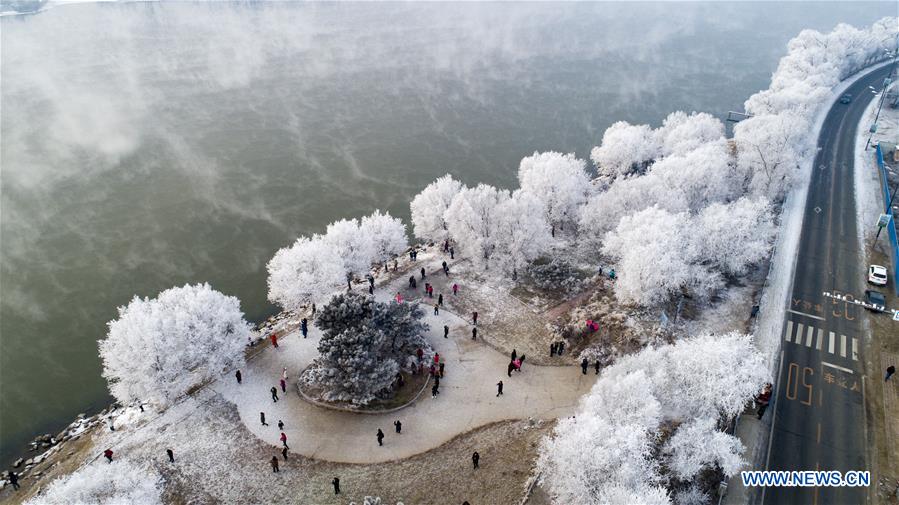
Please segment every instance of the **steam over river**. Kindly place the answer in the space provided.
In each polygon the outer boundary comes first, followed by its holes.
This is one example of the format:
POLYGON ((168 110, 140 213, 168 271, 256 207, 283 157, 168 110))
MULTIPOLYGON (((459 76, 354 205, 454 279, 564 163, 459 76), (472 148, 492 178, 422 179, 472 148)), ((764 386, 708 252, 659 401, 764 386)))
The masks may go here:
POLYGON ((407 219, 409 199, 435 177, 450 172, 464 182, 513 186, 519 159, 538 150, 573 151, 585 159, 607 126, 618 120, 658 124, 671 110, 702 110, 718 115, 739 109, 750 94, 765 87, 788 40, 804 28, 828 30, 840 21, 861 26, 895 13, 895 3, 767 3, 496 4, 85 4, 56 7, 37 14, 2 17, 2 152, 0 327, 0 456, 6 462, 36 433, 55 432, 78 413, 109 402, 95 345, 117 310, 135 295, 150 296, 175 285, 208 281, 218 290, 238 296, 249 319, 258 321, 276 310, 266 302, 266 263, 276 250, 303 234, 321 232, 332 219, 363 216, 378 208, 407 219))

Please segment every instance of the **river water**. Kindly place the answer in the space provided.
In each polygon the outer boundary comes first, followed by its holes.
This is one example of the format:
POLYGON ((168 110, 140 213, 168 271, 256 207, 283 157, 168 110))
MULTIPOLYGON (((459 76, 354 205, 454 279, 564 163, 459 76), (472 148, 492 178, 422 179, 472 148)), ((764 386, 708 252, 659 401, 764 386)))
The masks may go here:
POLYGON ((334 218, 363 216, 378 207, 407 219, 410 196, 447 171, 465 182, 514 186, 518 160, 536 150, 573 151, 586 158, 606 127, 618 119, 657 125, 670 110, 702 110, 721 116, 767 84, 787 41, 805 27, 828 30, 839 21, 862 25, 895 13, 895 3, 765 3, 439 4, 84 4, 56 7, 35 15, 2 17, 2 117, 0 121, 0 339, 0 458, 6 463, 35 433, 54 432, 77 414, 109 403, 95 347, 107 324, 134 295, 151 296, 168 287, 204 281, 240 298, 248 319, 259 320, 276 311, 266 300, 265 264, 275 251, 300 235, 319 232, 334 218))

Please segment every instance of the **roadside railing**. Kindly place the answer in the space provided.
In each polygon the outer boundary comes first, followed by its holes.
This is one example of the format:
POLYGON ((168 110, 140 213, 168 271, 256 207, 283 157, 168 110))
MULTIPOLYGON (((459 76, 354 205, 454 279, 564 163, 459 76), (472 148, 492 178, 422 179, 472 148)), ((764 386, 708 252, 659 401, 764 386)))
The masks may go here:
MULTIPOLYGON (((891 246, 891 253, 893 265, 893 283, 895 295, 899 295, 899 241, 897 237, 895 218, 888 223, 887 228, 889 238, 891 246)), ((878 143, 875 150, 876 154, 877 164, 880 174, 884 200, 883 214, 893 215, 890 205, 892 198, 889 185, 888 175, 884 164, 883 153, 878 143)))

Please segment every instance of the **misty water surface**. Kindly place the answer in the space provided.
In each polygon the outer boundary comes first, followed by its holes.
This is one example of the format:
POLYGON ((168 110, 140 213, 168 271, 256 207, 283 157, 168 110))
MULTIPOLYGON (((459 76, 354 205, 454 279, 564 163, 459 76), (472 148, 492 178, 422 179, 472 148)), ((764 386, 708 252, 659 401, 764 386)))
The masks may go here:
POLYGON ((266 301, 265 265, 274 251, 340 217, 358 217, 379 208, 407 219, 409 198, 436 177, 448 172, 465 182, 514 186, 518 160, 536 150, 573 151, 586 158, 606 127, 618 120, 658 124, 672 109, 703 110, 720 116, 766 85, 788 40, 804 27, 828 30, 841 21, 862 25, 895 13, 895 3, 636 4, 189 4, 89 4, 58 7, 38 14, 2 18, 2 171, 0 319, 0 453, 7 460, 35 433, 54 432, 78 413, 109 402, 95 346, 117 309, 135 295, 151 296, 171 286, 208 281, 218 290, 238 296, 249 319, 257 321, 275 311, 266 301))

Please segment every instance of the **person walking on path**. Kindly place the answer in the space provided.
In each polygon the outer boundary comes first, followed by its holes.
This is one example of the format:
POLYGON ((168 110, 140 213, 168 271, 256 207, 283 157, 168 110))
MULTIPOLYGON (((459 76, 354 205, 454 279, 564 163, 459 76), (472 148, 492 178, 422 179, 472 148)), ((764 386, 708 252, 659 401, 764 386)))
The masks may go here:
POLYGON ((306 318, 301 319, 301 327, 300 325, 302 336, 303 334, 303 338, 307 338, 308 330, 308 323, 306 318))
POLYGON ((395 431, 397 434, 401 434, 402 427, 402 423, 398 420, 397 420, 393 423, 395 427, 395 431))
POLYGON ((374 287, 373 286, 369 286, 368 291, 370 295, 373 295, 374 289, 374 287))
POLYGON ((443 305, 443 295, 441 292, 438 296, 438 305, 443 305))
POLYGON ((565 344, 564 341, 560 341, 558 344, 557 349, 557 353, 560 357, 563 353, 565 344))
POLYGON ((517 350, 513 348, 512 352, 511 353, 511 360, 514 361, 517 357, 517 350))
POLYGON ((408 282, 410 290, 411 289, 415 288, 415 280, 414 276, 410 276, 408 282))
POLYGON ((267 422, 266 424, 265 416, 264 412, 260 412, 260 416, 261 424, 264 426, 268 426, 267 422))
POLYGON ((474 327, 472 329, 472 340, 476 340, 477 336, 477 329, 478 328, 474 327))
POLYGON ((439 365, 439 378, 441 378, 444 376, 444 372, 445 364, 446 363, 442 362, 439 365))
POLYGON ((458 284, 454 283, 452 286, 452 291, 454 296, 457 295, 459 287, 458 284))
POLYGON ((242 383, 242 375, 239 369, 235 373, 235 377, 237 381, 238 385, 242 383))
POLYGON ((503 383, 501 380, 496 384, 497 388, 497 397, 503 395, 503 383))
POLYGON ((279 431, 283 431, 284 425, 283 421, 279 419, 278 424, 279 431))
POLYGON ((340 493, 340 480, 337 476, 333 478, 332 483, 334 490, 335 495, 339 495, 340 493))
POLYGON ((278 460, 276 456, 273 456, 270 461, 270 464, 274 473, 279 473, 279 464, 278 460))
POLYGON ((434 304, 434 314, 435 316, 439 315, 439 304, 434 304))
POLYGON ((473 325, 476 326, 477 326, 478 314, 477 310, 472 313, 473 325))
POLYGON ((104 457, 108 460, 108 463, 111 463, 113 460, 113 452, 111 449, 107 448, 103 453, 104 457))
POLYGON ((425 283, 424 290, 425 288, 425 294, 429 297, 431 297, 431 288, 429 283, 425 283))
POLYGON ((311 312, 313 319, 316 313, 316 304, 314 303, 312 303, 312 308, 311 312))
POLYGON ((439 383, 435 381, 435 382, 432 386, 432 391, 431 389, 432 397, 432 398, 436 398, 439 393, 439 383))
POLYGON ((273 402, 277 402, 279 399, 277 393, 277 388, 273 386, 270 390, 273 402))
POLYGON ((473 467, 475 470, 479 468, 479 462, 480 456, 478 452, 474 451, 472 455, 472 459, 473 467))
POLYGON ((19 490, 20 486, 18 482, 19 480, 19 476, 14 472, 10 470, 9 472, 8 470, 8 479, 14 490, 19 490))
POLYGON ((383 446, 383 440, 385 435, 384 435, 383 431, 379 428, 376 435, 379 446, 383 446))
POLYGON ((595 374, 598 375, 599 375, 600 371, 600 363, 598 359, 598 357, 594 364, 595 374))
POLYGON ((287 435, 283 432, 282 431, 279 438, 283 445, 283 447, 288 448, 289 450, 289 446, 287 444, 287 435))
POLYGON ((514 361, 510 361, 507 367, 507 373, 508 377, 511 377, 512 371, 515 370, 516 366, 514 361))
POLYGON ((276 334, 274 333, 273 332, 270 336, 270 338, 272 345, 274 348, 278 348, 278 339, 276 334))
POLYGON ((557 344, 558 343, 553 342, 550 346, 550 356, 552 357, 556 354, 557 344))
POLYGON ((449 252, 450 250, 450 254, 451 260, 454 259, 454 248, 455 247, 451 246, 449 252))
POLYGON ((448 325, 444 325, 444 338, 448 338, 449 329, 448 325))
POLYGON ((288 448, 287 447, 283 447, 281 452, 284 459, 286 462, 288 459, 288 455, 287 457, 288 452, 288 448))
POLYGON ((448 277, 449 273, 449 268, 445 260, 443 263, 443 270, 446 276, 448 277))
POLYGON ((766 383, 762 392, 756 397, 755 402, 757 406, 757 418, 761 420, 765 411, 769 405, 772 392, 772 386, 770 383, 766 383))
POLYGON ((582 374, 586 375, 589 364, 587 359, 588 358, 584 357, 581 362, 582 374))
POLYGON ((885 382, 888 381, 895 372, 896 371, 895 366, 891 365, 886 368, 885 382))
POLYGON ((282 367, 282 371, 281 378, 285 381, 289 380, 288 379, 288 374, 287 369, 286 367, 282 367))
POLYGON ((399 292, 397 292, 395 296, 395 299, 396 303, 401 304, 402 304, 404 299, 403 298, 402 294, 399 292))
POLYGON ((286 393, 286 382, 284 378, 281 378, 279 381, 280 386, 283 393, 286 393))
POLYGON ((430 284, 429 283, 427 288, 428 292, 428 296, 431 298, 433 298, 434 287, 430 284))
POLYGON ((171 463, 174 463, 174 457, 173 450, 169 448, 167 450, 166 448, 166 453, 171 463))
POLYGON ((423 281, 426 277, 426 272, 424 267, 423 266, 420 270, 421 278, 423 281))
POLYGON ((444 253, 448 252, 449 246, 449 239, 446 239, 443 245, 443 251, 444 253))
POLYGON ((439 363, 440 361, 440 357, 439 353, 435 353, 433 359, 433 361, 435 365, 439 363))
POLYGON ((515 359, 517 360, 513 361, 514 367, 516 371, 521 372, 521 360, 519 359, 515 359))

